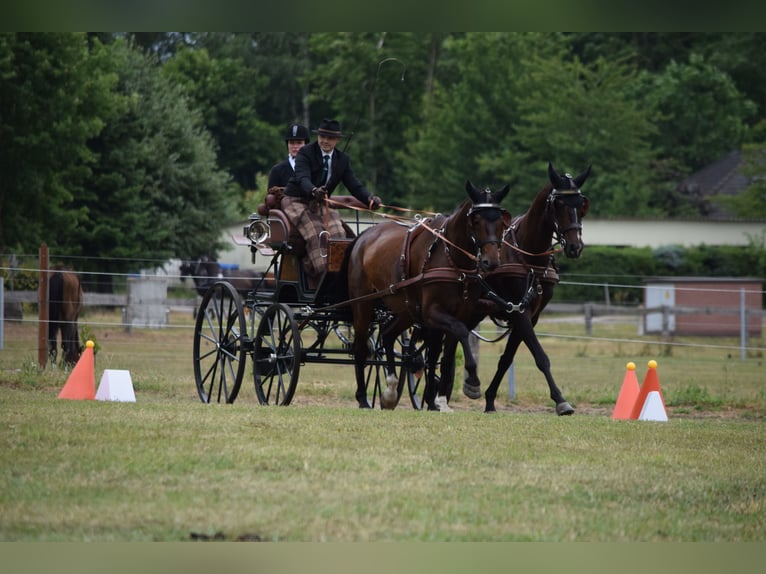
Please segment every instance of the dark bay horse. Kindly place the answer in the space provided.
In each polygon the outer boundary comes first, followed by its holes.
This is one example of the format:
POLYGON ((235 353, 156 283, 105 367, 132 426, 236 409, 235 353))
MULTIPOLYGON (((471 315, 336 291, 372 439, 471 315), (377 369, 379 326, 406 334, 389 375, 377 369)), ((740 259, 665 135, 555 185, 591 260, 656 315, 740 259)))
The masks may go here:
MULTIPOLYGON (((500 265, 485 276, 488 290, 483 296, 498 302, 498 309, 490 314, 497 324, 505 323, 509 330, 506 346, 498 362, 496 372, 485 394, 485 412, 495 412, 495 400, 500 383, 513 361, 520 343, 524 342, 534 357, 536 365, 545 377, 558 415, 571 415, 575 410, 564 398, 551 373, 550 361, 534 331, 540 315, 552 297, 559 277, 551 244, 555 241, 567 258, 578 258, 583 250, 582 221, 588 210, 589 200, 579 190, 590 174, 590 167, 574 178, 568 174, 560 175, 549 162, 548 169, 549 183, 537 194, 528 210, 515 218, 504 239, 500 265)), ((463 386, 464 394, 471 398, 481 398, 480 388, 475 386, 468 380, 463 386)), ((441 395, 449 396, 453 379, 448 373, 442 377, 441 395)), ((483 318, 478 311, 472 318, 464 318, 469 325, 477 323, 483 318)), ((446 339, 444 357, 449 358, 451 341, 446 339)))
POLYGON ((397 398, 393 345, 396 337, 414 324, 421 324, 426 329, 449 333, 464 346, 466 368, 474 384, 479 385, 475 362, 468 343, 470 331, 457 317, 463 307, 475 305, 480 296, 479 273, 489 271, 499 265, 502 238, 510 223, 510 214, 499 205, 510 189, 507 185, 498 191, 480 190, 467 180, 466 189, 469 197, 449 216, 437 216, 410 227, 394 221, 383 222, 361 233, 348 249, 344 263, 354 330, 353 350, 357 387, 356 398, 361 408, 369 408, 365 390, 364 371, 368 353, 368 335, 377 308, 382 304, 391 315, 391 320, 380 329, 387 358, 387 389, 380 395, 383 408, 394 408, 397 398))
POLYGON ((83 292, 80 280, 77 274, 71 271, 57 268, 50 275, 48 285, 48 354, 51 361, 55 363, 57 355, 57 342, 59 330, 61 334, 62 359, 68 364, 73 364, 77 362, 81 353, 77 321, 83 305, 83 292))
POLYGON ((223 279, 229 282, 240 294, 244 296, 251 291, 265 286, 273 288, 273 282, 265 278, 262 272, 254 270, 246 270, 223 268, 220 263, 206 256, 202 256, 195 261, 184 261, 180 267, 182 281, 188 276, 192 277, 198 294, 203 296, 209 287, 219 279, 223 279))

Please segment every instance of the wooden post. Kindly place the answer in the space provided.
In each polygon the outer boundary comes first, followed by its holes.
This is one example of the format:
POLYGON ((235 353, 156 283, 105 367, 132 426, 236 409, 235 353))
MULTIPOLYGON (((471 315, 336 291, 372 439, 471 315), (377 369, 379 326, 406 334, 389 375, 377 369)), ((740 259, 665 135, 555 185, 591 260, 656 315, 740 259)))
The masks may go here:
POLYGON ((591 336, 592 332, 592 327, 593 307, 592 303, 588 302, 584 304, 584 308, 585 316, 584 318, 586 334, 591 336))
POLYGON ((49 320, 48 311, 48 301, 49 297, 48 282, 49 277, 48 270, 48 251, 47 244, 43 243, 40 247, 39 255, 40 265, 40 275, 38 291, 39 322, 38 333, 38 363, 41 369, 45 369, 47 362, 47 347, 48 325, 49 320))

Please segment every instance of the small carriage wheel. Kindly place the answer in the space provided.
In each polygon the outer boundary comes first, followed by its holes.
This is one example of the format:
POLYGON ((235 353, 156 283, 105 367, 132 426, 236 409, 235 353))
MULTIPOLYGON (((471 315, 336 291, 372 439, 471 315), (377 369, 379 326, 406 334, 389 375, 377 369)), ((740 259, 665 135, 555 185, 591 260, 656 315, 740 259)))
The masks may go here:
POLYGON ((194 375, 198 393, 203 403, 218 402, 233 403, 239 391, 244 373, 246 360, 244 342, 246 335, 246 321, 239 295, 232 285, 224 281, 219 281, 210 286, 204 295, 196 316, 193 349, 194 375))
POLYGON ((254 341, 253 360, 254 380, 256 395, 261 405, 289 405, 294 395, 298 380, 301 358, 301 338, 291 307, 281 303, 276 303, 267 308, 259 323, 254 341))

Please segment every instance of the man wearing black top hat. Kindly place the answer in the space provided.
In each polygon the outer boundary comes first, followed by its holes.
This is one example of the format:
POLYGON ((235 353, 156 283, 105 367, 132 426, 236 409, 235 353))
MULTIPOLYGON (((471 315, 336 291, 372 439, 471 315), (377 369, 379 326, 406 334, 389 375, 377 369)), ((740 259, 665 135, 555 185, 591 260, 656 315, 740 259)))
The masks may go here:
POLYGON ((329 197, 341 182, 351 194, 371 209, 378 209, 381 204, 380 198, 369 193, 352 170, 349 156, 335 147, 344 136, 337 120, 323 119, 315 133, 318 135, 317 141, 302 147, 297 154, 295 164, 295 173, 284 190, 285 196, 282 201, 282 208, 306 242, 307 254, 303 259, 304 269, 314 284, 326 269, 326 259, 320 255, 320 233, 327 231, 331 237, 346 237, 340 214, 324 202, 325 197, 329 197))
POLYGON ((298 124, 293 124, 288 127, 284 138, 288 153, 288 158, 283 161, 276 164, 270 169, 268 180, 268 191, 274 187, 284 188, 294 173, 295 158, 298 152, 304 145, 309 143, 310 139, 308 127, 298 124))

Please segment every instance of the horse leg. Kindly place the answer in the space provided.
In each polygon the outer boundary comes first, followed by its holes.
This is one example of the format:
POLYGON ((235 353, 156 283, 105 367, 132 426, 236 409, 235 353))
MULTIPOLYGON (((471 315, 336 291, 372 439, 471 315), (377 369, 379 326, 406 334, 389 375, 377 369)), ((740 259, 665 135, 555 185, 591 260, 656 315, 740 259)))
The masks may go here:
MULTIPOLYGON (((436 367, 442 354, 442 347, 444 340, 444 333, 437 329, 427 329, 424 334, 424 339, 426 343, 426 360, 427 364, 426 375, 426 384, 423 396, 423 400, 428 410, 442 410, 441 405, 437 403, 437 393, 442 394, 436 379, 436 367)), ((446 400, 443 405, 446 406, 446 400)), ((442 385, 444 384, 442 379, 442 385)))
POLYGON ((400 319, 401 316, 397 316, 394 321, 384 327, 381 336, 382 342, 386 356, 386 387, 381 393, 380 399, 382 408, 387 409, 394 409, 399 400, 398 387, 398 378, 396 374, 395 363, 396 358, 394 348, 396 339, 408 326, 404 320, 400 319))
POLYGON ((515 325, 508 336, 505 347, 502 354, 498 360, 496 372, 485 394, 485 412, 488 413, 496 412, 495 401, 500 384, 513 362, 515 355, 522 340, 521 332, 515 325))
POLYGON ((435 403, 438 410, 442 412, 453 412, 448 404, 449 398, 451 395, 454 384, 455 370, 455 353, 458 340, 451 336, 446 336, 444 339, 441 366, 441 378, 435 403))
MULTIPOLYGON (((477 371, 477 364, 471 348, 469 339, 470 331, 463 325, 463 331, 465 331, 459 339, 464 353, 464 367, 467 373, 466 379, 463 384, 463 391, 466 396, 473 399, 477 399, 481 397, 481 386, 477 371)), ((454 360, 453 362, 453 377, 454 375, 454 360)))
POLYGON ((368 341, 369 329, 370 321, 369 317, 372 313, 372 309, 365 306, 358 306, 353 309, 354 339, 352 345, 352 349, 354 358, 356 382, 357 384, 356 398, 360 409, 361 408, 371 409, 371 406, 367 400, 367 396, 365 386, 365 368, 369 354, 368 341))
POLYGON ((49 360, 52 364, 56 362, 57 358, 57 345, 58 327, 58 323, 53 321, 49 316, 48 333, 48 356, 49 360))
POLYGON ((80 355, 80 351, 78 339, 78 331, 76 322, 70 321, 63 324, 62 329, 62 351, 65 361, 69 364, 75 364, 78 360, 80 355))
POLYGON ((563 397, 552 376, 549 358, 542 347, 529 320, 519 322, 522 323, 522 337, 526 345, 534 357, 537 368, 544 374, 550 391, 550 397, 554 402, 556 406, 556 413, 560 416, 574 414, 574 408, 563 397))

